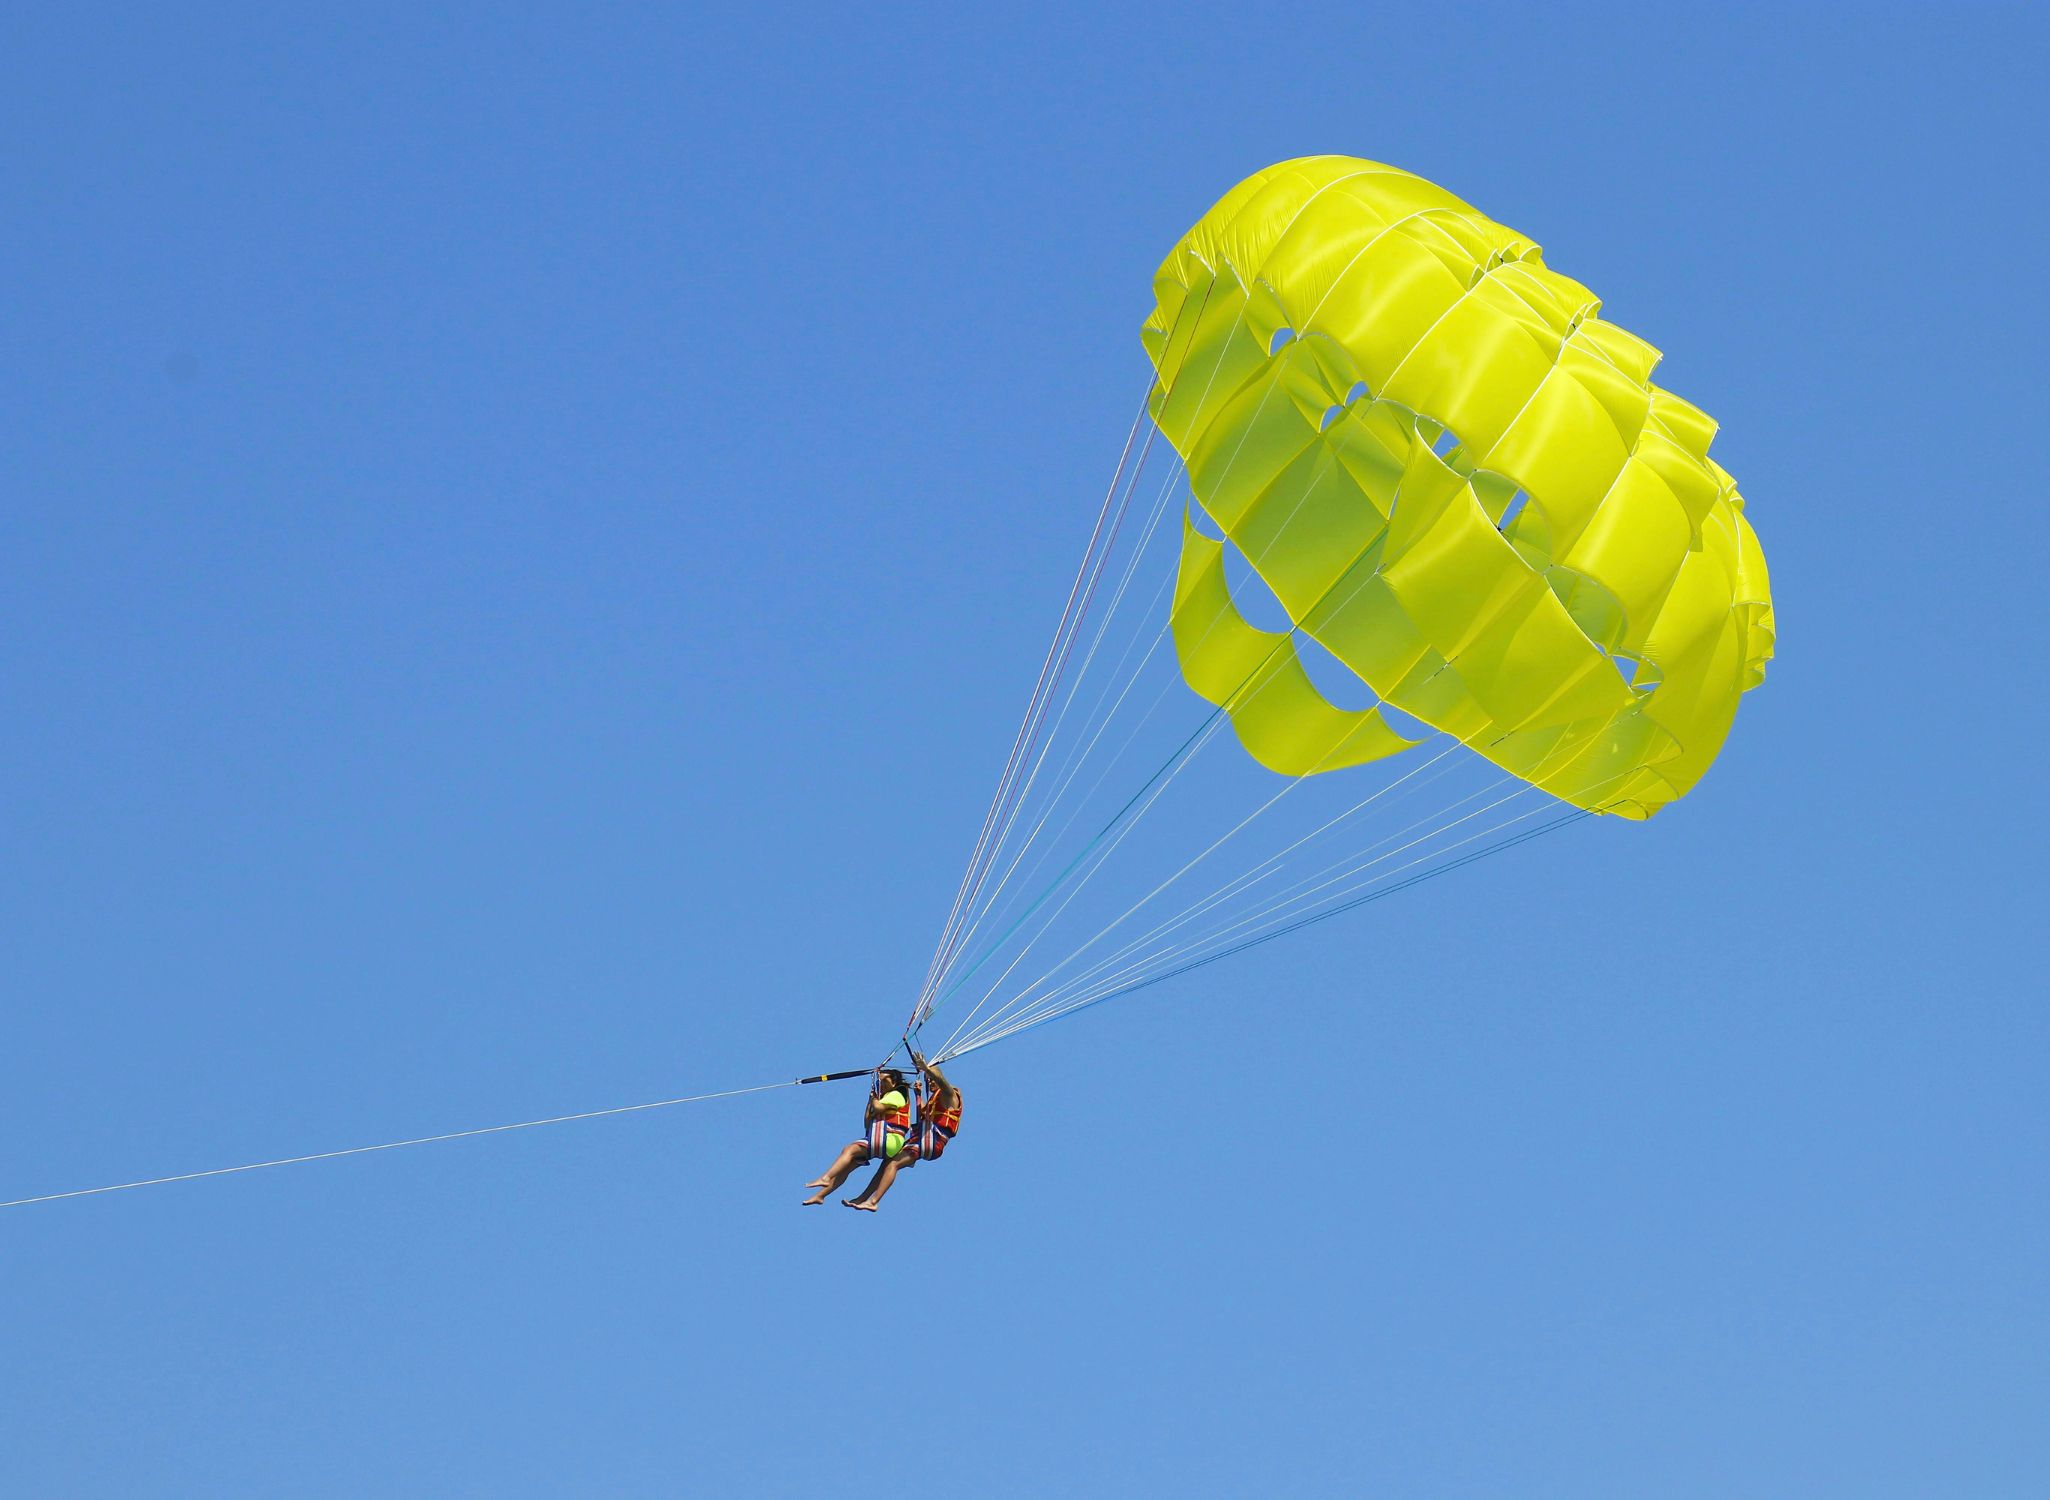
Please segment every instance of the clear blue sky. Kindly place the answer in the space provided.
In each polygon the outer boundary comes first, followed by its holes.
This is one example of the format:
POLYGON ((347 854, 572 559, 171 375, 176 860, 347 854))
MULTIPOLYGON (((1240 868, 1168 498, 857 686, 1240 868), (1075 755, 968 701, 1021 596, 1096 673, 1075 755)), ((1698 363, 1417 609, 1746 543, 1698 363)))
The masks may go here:
POLYGON ((1137 391, 1150 272, 1184 227, 1245 172, 1305 152, 1358 153, 1418 170, 1531 236, 1668 356, 1664 380, 1713 413, 1774 567, 1783 653, 1705 786, 1654 824, 1575 833, 963 1062, 971 1129, 876 1216, 797 1209, 797 1186, 851 1129, 845 1085, 0 1213, 0 1492, 31 1497, 811 1495, 928 1482, 965 1495, 2026 1496, 2050 1487, 2041 754, 2043 21, 2024 13, 1752 8, 1681 26, 1650 8, 957 8, 910 22, 879 8, 16 7, 0 32, 0 775, 0 1198, 778 1079, 868 1061, 891 1039, 930 947, 1137 391))

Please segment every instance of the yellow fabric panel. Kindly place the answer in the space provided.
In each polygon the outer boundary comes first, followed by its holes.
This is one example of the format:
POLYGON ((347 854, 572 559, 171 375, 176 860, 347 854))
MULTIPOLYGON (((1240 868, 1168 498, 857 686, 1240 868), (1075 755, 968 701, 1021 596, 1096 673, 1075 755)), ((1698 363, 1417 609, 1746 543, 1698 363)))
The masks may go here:
POLYGON ((1346 408, 1343 415, 1326 431, 1338 461, 1358 487, 1363 499, 1385 523, 1407 465, 1409 452, 1417 437, 1416 426, 1408 413, 1388 402, 1361 401, 1346 408))
POLYGON ((1398 697, 1397 689, 1427 657, 1435 670, 1444 660, 1421 635, 1385 580, 1376 573, 1348 579, 1303 620, 1305 630, 1383 698, 1412 713, 1418 712, 1398 697))
POLYGON ((1716 424, 1708 415, 1682 398, 1656 387, 1650 387, 1651 409, 1658 422, 1689 452, 1704 458, 1716 432, 1716 424))
POLYGON ((1389 509, 1399 489, 1411 430, 1376 418, 1377 406, 1365 404, 1340 410, 1317 432, 1306 427, 1307 445, 1234 516, 1229 534, 1294 619, 1304 620, 1384 533, 1389 509))
POLYGON ((1674 796, 1681 795, 1697 781, 1717 753, 1733 719, 1745 667, 1744 613, 1730 607, 1736 579, 1737 543, 1733 529, 1713 523, 1703 532, 1703 547, 1686 555, 1644 648, 1645 658, 1658 666, 1662 677, 1658 689, 1646 698, 1645 714, 1675 739, 1680 750, 1658 770, 1674 796))
POLYGON ((1377 710, 1349 711, 1333 707, 1308 679, 1292 640, 1287 635, 1263 631, 1248 623, 1231 599, 1223 568, 1224 544, 1203 535, 1185 521, 1183 553, 1170 623, 1185 680, 1202 696, 1228 711, 1242 746, 1261 764, 1283 775, 1298 776, 1362 764, 1399 752, 1417 743, 1396 733, 1377 710))
POLYGON ((1538 773, 1527 778, 1565 801, 1628 817, 1644 818, 1678 794, 1657 768, 1669 764, 1678 746, 1670 734, 1643 712, 1642 705, 1565 739, 1538 773))
POLYGON ((1569 549, 1616 479, 1630 450, 1594 394, 1561 363, 1533 396, 1492 451, 1488 462, 1514 474, 1544 516, 1552 549, 1569 549))
POLYGON ((1456 660, 1462 678, 1502 730, 1514 730, 1574 721, 1623 711, 1633 698, 1614 665, 1600 652, 1588 649, 1588 643, 1551 591, 1541 586, 1513 598, 1477 632, 1456 660))
POLYGON ((1162 318, 1158 335, 1163 351, 1154 360, 1161 377, 1149 406, 1155 423, 1176 447, 1185 451, 1196 423, 1209 420, 1208 402, 1228 394, 1265 367, 1269 350, 1248 325, 1246 314, 1249 298, 1233 278, 1227 275, 1211 280, 1175 302, 1173 318, 1162 318))
POLYGON ((1473 468, 1463 449, 1456 449, 1447 459, 1448 465, 1465 478, 1474 491, 1476 499, 1492 524, 1501 527, 1508 507, 1519 492, 1515 483, 1504 476, 1473 468))
POLYGON ((1487 451, 1543 386, 1552 370, 1552 351, 1529 324, 1506 313, 1476 287, 1448 309, 1407 352, 1375 393, 1432 416, 1456 432, 1476 452, 1487 451))
MULTIPOLYGON (((1143 333, 1158 376, 1151 409, 1184 459, 1197 497, 1303 630, 1392 703, 1571 802, 1641 818, 1690 788, 1720 747, 1742 692, 1760 681, 1775 641, 1767 568, 1733 482, 1707 454, 1716 427, 1704 412, 1650 382, 1658 349, 1603 320, 1589 289, 1543 265, 1540 248, 1431 183, 1383 164, 1334 155, 1283 162, 1241 182, 1187 233, 1155 275, 1156 308, 1143 333), (1608 651, 1637 664, 1629 681, 1608 651), (1504 524, 1519 490, 1528 503, 1504 524)), ((1312 754, 1329 721, 1301 741, 1287 736, 1332 709, 1300 673, 1292 644, 1245 624, 1215 573, 1225 645, 1185 638, 1222 548, 1191 531, 1176 605, 1177 639, 1192 686, 1226 708, 1265 764, 1336 763, 1312 754), (1233 696, 1252 677, 1260 691, 1233 696)))
POLYGON ((1425 639, 1448 659, 1455 659, 1491 619, 1518 602, 1547 592, 1543 580, 1525 566, 1491 523, 1465 480, 1420 442, 1413 446, 1382 554, 1381 573, 1425 639))
POLYGON ((1304 622, 1305 631, 1366 682, 1384 701, 1450 735, 1469 742, 1493 740, 1501 735, 1489 713, 1473 697, 1459 673, 1421 636, 1384 578, 1377 573, 1360 573, 1346 579, 1304 622))
POLYGON ((1646 341, 1625 330, 1597 319, 1588 319, 1576 331, 1574 337, 1617 370, 1622 379, 1634 388, 1643 390, 1648 398, 1651 394, 1650 377, 1661 355, 1659 350, 1646 341))
POLYGON ((1360 492, 1350 473, 1337 460, 1333 445, 1319 437, 1297 458, 1279 472, 1241 516, 1230 535, 1294 620, 1304 618, 1382 533, 1385 519, 1373 505, 1360 503, 1360 492))
POLYGON ((1612 361, 1587 335, 1590 327, 1582 325, 1571 333, 1559 352, 1559 367, 1586 391, 1607 417, 1621 449, 1626 452, 1634 446, 1650 417, 1651 397, 1641 378, 1632 376, 1612 361))
POLYGON ((1718 627, 1698 644, 1695 653, 1676 670, 1670 668, 1664 681, 1646 705, 1645 713, 1681 747, 1672 759, 1655 767, 1673 798, 1682 795, 1697 782, 1719 751, 1734 718, 1738 697, 1726 685, 1741 669, 1741 631, 1733 617, 1726 615, 1718 627))
POLYGON ((1405 224, 1374 237, 1360 247, 1328 294, 1312 304, 1302 332, 1324 335, 1349 352, 1359 365, 1361 376, 1375 392, 1385 389, 1388 379, 1409 349, 1464 295, 1465 282, 1418 239, 1415 227, 1405 224))
POLYGON ((1562 559, 1565 565, 1599 581, 1619 600, 1625 625, 1615 648, 1629 654, 1640 654, 1649 630, 1689 548, 1694 528, 1678 497, 1650 464, 1634 454, 1603 502, 1562 559))
POLYGON ((1736 555, 1734 535, 1726 526, 1712 524, 1703 530, 1699 546, 1685 555, 1642 647, 1645 658, 1658 664, 1669 682, 1684 663, 1707 648, 1730 622, 1736 555))
POLYGON ((1280 360, 1271 360, 1263 371, 1232 395, 1215 404, 1215 416, 1183 450, 1192 487, 1203 500, 1204 510, 1229 534, 1274 478, 1315 443, 1316 429, 1302 421, 1291 400, 1281 390, 1280 360))
POLYGON ((1744 633, 1744 690, 1761 684, 1774 650, 1776 635, 1766 560, 1739 498, 1731 491, 1732 504, 1727 515, 1734 534, 1735 578, 1738 617, 1744 633))
POLYGON ((1633 457, 1650 466, 1673 493, 1687 515, 1691 533, 1698 534, 1701 526, 1729 491, 1711 469, 1673 440, 1654 415, 1640 439, 1633 457))
POLYGON ((1469 744, 1488 745, 1500 737, 1485 709, 1475 701, 1457 671, 1436 651, 1426 646, 1412 667, 1385 695, 1385 701, 1469 744))
POLYGON ((1605 653, 1621 651, 1625 624, 1620 602, 1616 595, 1596 578, 1565 565, 1543 564, 1546 581, 1572 622, 1585 637, 1605 653))

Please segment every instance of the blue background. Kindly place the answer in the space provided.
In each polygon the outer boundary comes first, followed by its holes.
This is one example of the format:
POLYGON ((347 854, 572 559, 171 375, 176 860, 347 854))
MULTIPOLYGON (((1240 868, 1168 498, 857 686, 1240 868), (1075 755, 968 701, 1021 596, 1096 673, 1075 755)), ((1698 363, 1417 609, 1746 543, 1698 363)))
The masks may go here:
POLYGON ((931 946, 1146 369, 1136 336, 1157 259, 1226 186, 1276 158, 1335 150, 1406 165, 1523 231, 1667 354, 1662 380, 1714 413, 1774 570, 1783 654, 1701 791, 1650 827, 1589 827, 963 1061, 971 1129, 874 1216, 794 1207, 859 1106, 844 1084, 0 1213, 0 1490, 28 1496, 817 1494, 928 1483, 966 1495, 2025 1496, 2050 1484, 2041 839, 2042 22, 2020 11, 1750 10, 1679 25, 1646 8, 853 9, 210 7, 188 13, 15 7, 0 46, 0 582, 0 1198, 770 1081, 870 1061, 893 1036, 931 946))

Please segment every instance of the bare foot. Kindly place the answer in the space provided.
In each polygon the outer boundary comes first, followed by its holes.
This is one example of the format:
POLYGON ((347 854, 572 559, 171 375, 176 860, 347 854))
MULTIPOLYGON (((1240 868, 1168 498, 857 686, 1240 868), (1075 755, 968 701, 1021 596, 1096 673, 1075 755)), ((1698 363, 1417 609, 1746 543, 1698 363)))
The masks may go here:
POLYGON ((830 1190, 831 1184, 828 1177, 822 1176, 804 1184, 805 1188, 824 1190, 830 1190))
POLYGON ((857 1199, 842 1199, 843 1205, 857 1210, 872 1212, 877 1211, 878 1204, 857 1199))
POLYGON ((826 1194, 823 1191, 815 1195, 802 1200, 801 1206, 816 1206, 820 1205, 824 1202, 826 1194))

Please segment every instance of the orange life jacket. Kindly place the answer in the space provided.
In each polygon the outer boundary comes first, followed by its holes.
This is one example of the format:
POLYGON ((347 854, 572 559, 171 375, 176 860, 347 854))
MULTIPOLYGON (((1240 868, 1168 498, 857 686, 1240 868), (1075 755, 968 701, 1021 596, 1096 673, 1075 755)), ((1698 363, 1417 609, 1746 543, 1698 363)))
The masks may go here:
POLYGON ((941 1107, 934 1102, 945 1095, 945 1091, 934 1090, 929 1097, 922 1087, 919 1100, 921 1118, 935 1126, 950 1136, 958 1132, 962 1113, 959 1093, 953 1096, 955 1101, 952 1105, 941 1107))

